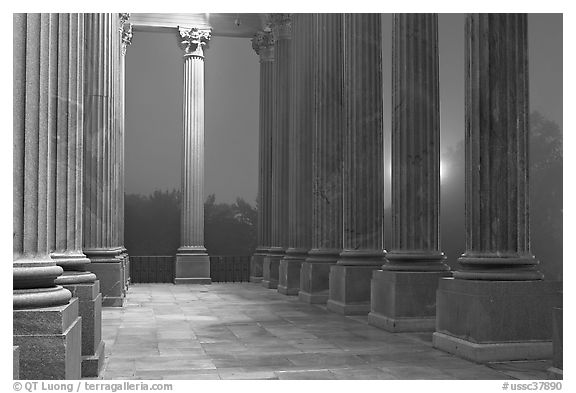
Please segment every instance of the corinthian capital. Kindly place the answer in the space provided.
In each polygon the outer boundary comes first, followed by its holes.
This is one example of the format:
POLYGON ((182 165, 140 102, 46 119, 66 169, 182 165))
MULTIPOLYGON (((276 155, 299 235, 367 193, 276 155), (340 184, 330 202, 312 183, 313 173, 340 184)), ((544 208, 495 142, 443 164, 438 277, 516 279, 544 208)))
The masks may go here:
POLYGON ((120 26, 119 30, 121 34, 122 50, 122 54, 125 55, 127 46, 131 44, 132 36, 133 36, 132 29, 132 24, 128 22, 130 15, 129 13, 120 13, 120 26))
POLYGON ((181 44, 183 45, 185 52, 185 56, 189 55, 202 56, 203 58, 203 46, 207 44, 211 37, 211 31, 208 29, 200 29, 193 27, 192 28, 178 27, 180 36, 182 39, 181 44))
POLYGON ((274 35, 276 40, 290 38, 291 36, 292 18, 292 14, 288 13, 277 13, 273 14, 269 14, 269 18, 274 35))
POLYGON ((261 56, 261 60, 273 60, 273 49, 275 42, 274 36, 271 31, 259 31, 255 33, 255 34, 251 41, 252 41, 252 47, 256 53, 261 56))

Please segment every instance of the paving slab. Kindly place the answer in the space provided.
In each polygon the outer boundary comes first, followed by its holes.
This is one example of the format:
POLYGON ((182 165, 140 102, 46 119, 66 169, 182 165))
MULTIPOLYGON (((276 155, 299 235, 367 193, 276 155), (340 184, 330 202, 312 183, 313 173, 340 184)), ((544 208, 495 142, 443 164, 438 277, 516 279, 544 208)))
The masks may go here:
POLYGON ((121 308, 105 308, 102 315, 102 336, 106 344, 105 360, 100 379, 254 379, 342 380, 431 379, 544 379, 550 362, 511 362, 483 365, 471 362, 432 348, 432 333, 391 333, 369 325, 366 316, 346 316, 330 312, 325 306, 308 304, 253 283, 214 283, 209 285, 133 284, 127 294, 125 306, 121 308))

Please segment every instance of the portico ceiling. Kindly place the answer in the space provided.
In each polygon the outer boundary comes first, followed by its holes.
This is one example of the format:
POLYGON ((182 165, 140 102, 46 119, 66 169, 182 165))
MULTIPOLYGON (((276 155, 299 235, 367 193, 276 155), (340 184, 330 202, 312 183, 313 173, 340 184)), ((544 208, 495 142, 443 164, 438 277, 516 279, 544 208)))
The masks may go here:
POLYGON ((241 13, 132 13, 130 17, 130 21, 133 25, 135 30, 153 30, 182 27, 211 28, 213 36, 244 37, 252 37, 256 31, 260 30, 264 26, 267 14, 241 13))

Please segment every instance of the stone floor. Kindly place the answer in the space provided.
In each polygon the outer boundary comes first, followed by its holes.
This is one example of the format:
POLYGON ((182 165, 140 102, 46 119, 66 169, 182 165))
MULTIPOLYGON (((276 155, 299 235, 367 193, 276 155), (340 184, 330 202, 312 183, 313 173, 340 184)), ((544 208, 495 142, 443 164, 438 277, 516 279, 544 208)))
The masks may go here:
POLYGON ((549 362, 512 362, 492 364, 488 366, 472 363, 434 349, 431 344, 431 334, 389 333, 367 324, 367 317, 346 317, 330 312, 323 306, 309 305, 256 284, 244 283, 226 283, 207 285, 135 284, 130 287, 124 308, 105 308, 103 312, 103 338, 106 344, 106 357, 101 378, 110 379, 420 379, 545 379, 549 362))

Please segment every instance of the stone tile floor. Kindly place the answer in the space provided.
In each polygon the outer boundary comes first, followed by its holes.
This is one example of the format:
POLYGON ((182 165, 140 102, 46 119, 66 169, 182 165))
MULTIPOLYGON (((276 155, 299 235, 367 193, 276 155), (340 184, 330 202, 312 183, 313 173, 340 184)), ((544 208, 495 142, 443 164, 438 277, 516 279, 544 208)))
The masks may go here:
POLYGON ((210 285, 135 284, 130 287, 124 308, 103 308, 103 339, 106 345, 104 368, 100 379, 313 379, 317 380, 338 379, 463 379, 545 379, 550 362, 512 362, 481 365, 458 358, 433 348, 430 333, 390 333, 368 325, 366 316, 347 317, 328 311, 325 306, 311 305, 251 283, 217 283, 210 285))

